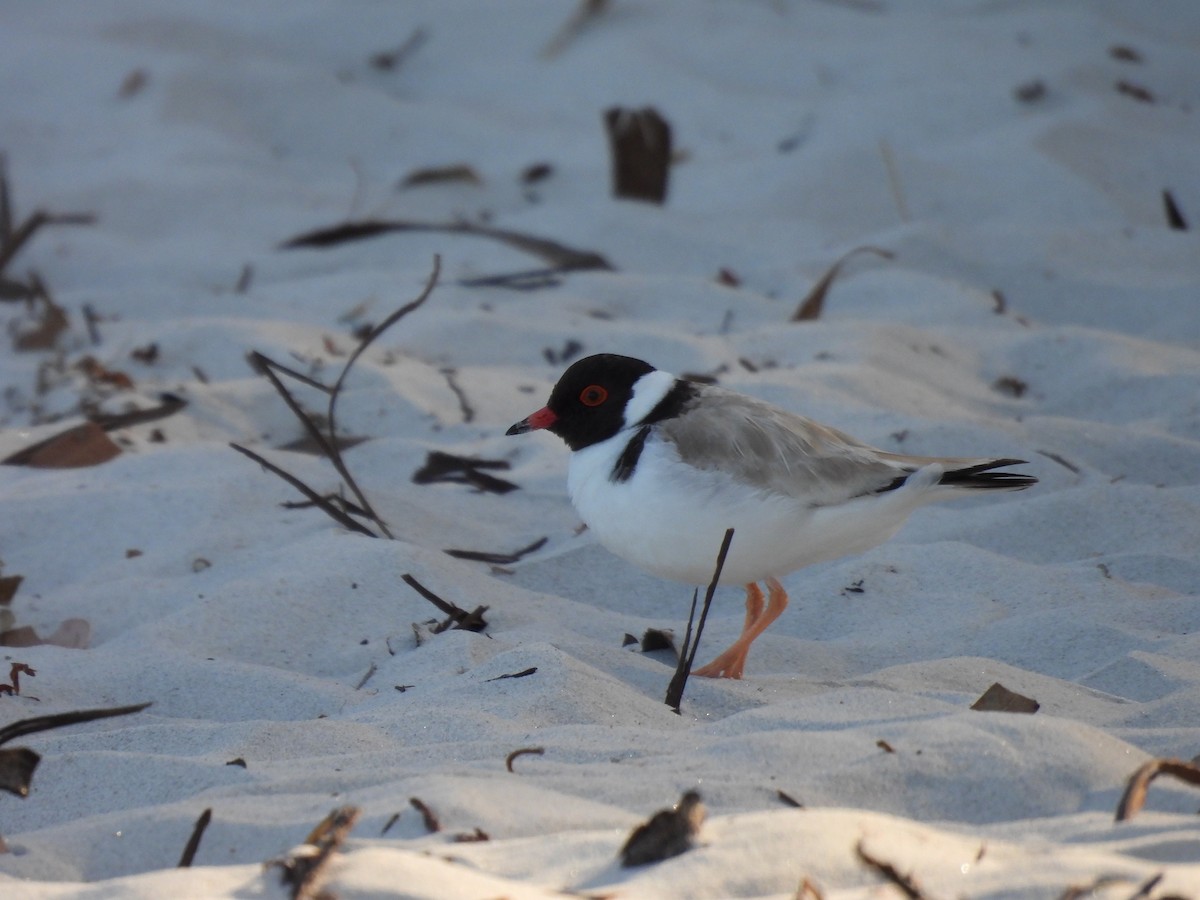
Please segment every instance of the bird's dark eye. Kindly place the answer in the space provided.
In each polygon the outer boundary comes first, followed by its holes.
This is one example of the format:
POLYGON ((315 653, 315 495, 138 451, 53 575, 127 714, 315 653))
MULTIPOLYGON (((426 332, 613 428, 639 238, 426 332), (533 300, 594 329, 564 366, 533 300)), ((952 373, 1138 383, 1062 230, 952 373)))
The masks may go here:
POLYGON ((608 393, 607 389, 599 385, 591 385, 582 390, 579 396, 580 402, 589 407, 596 407, 604 403, 608 397, 608 393))

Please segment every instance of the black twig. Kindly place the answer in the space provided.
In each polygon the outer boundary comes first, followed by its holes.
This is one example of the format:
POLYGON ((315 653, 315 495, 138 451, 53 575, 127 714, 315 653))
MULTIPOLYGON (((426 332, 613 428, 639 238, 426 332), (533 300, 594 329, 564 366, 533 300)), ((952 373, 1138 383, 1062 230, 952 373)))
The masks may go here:
MULTIPOLYGON (((362 353, 387 329, 424 303, 431 294, 439 278, 441 266, 440 256, 435 254, 431 272, 423 289, 417 298, 393 312, 382 322, 370 330, 350 356, 335 383, 327 386, 275 362, 257 351, 250 355, 251 365, 266 376, 292 412, 300 420, 314 444, 330 461, 346 486, 350 489, 365 517, 375 523, 385 537, 390 539, 394 537, 385 520, 375 511, 346 466, 337 437, 335 413, 337 401, 349 372, 362 353), (328 394, 329 398, 324 431, 298 403, 279 377, 279 371, 328 394)), ((378 536, 296 478, 246 448, 232 443, 234 449, 253 459, 300 491, 312 503, 342 525, 359 533, 374 537, 378 536)))
POLYGON ((909 900, 923 900, 926 896, 922 891, 913 877, 900 872, 892 863, 876 858, 867 852, 862 841, 859 841, 855 848, 856 854, 862 863, 885 879, 899 890, 909 900))
POLYGON ((129 706, 76 711, 67 713, 36 717, 20 720, 0 729, 0 746, 16 738, 30 734, 103 718, 122 716, 142 711, 151 705, 149 702, 129 706))
POLYGON ((708 586, 700 616, 695 628, 695 639, 692 641, 692 625, 698 592, 694 592, 690 613, 677 667, 666 694, 665 703, 679 714, 684 690, 693 665, 696 652, 716 588, 728 554, 735 529, 729 528, 725 533, 717 558, 713 577, 708 586))
POLYGON ((441 268, 440 254, 435 254, 432 269, 424 288, 416 299, 396 310, 370 331, 351 355, 331 390, 327 413, 327 426, 333 451, 332 462, 363 508, 389 539, 393 537, 385 522, 374 510, 345 465, 337 446, 335 408, 343 384, 352 366, 367 348, 392 325, 422 305, 432 293, 437 283, 441 268))
POLYGON ((203 835, 211 821, 212 809, 207 807, 197 820, 177 866, 182 868, 191 866, 200 844, 203 835))
POLYGON ((460 549, 445 549, 445 553, 455 558, 488 563, 494 565, 509 565, 518 561, 525 556, 539 549, 548 542, 548 537, 544 536, 530 544, 511 553, 466 550, 460 549))
POLYGON ((613 270, 613 266, 600 254, 593 251, 575 249, 559 242, 505 229, 473 224, 469 222, 433 223, 399 220, 367 220, 345 223, 299 235, 284 242, 280 249, 321 248, 395 232, 426 232, 468 235, 489 238, 540 258, 562 271, 613 270))
POLYGON ((324 497, 318 494, 297 478, 249 449, 235 443, 230 443, 231 448, 257 462, 269 471, 281 478, 296 489, 308 499, 310 503, 323 511, 340 524, 351 530, 370 537, 378 537, 371 530, 348 515, 324 497))
POLYGON ((544 755, 545 751, 543 747, 527 747, 515 750, 508 754, 505 760, 505 764, 506 770, 510 773, 514 773, 513 763, 518 757, 528 755, 536 755, 540 756, 544 755))

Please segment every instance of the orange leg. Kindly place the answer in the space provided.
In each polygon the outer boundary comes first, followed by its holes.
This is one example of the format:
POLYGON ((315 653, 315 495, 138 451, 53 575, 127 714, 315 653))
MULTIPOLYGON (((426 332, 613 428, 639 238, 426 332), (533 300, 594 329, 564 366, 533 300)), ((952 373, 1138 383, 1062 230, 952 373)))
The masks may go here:
POLYGON ((764 611, 762 590, 754 583, 746 585, 746 616, 744 628, 738 639, 728 648, 717 656, 711 663, 693 670, 693 674, 704 677, 724 677, 736 679, 742 678, 750 646, 786 609, 789 600, 783 587, 774 577, 765 579, 770 594, 764 611))

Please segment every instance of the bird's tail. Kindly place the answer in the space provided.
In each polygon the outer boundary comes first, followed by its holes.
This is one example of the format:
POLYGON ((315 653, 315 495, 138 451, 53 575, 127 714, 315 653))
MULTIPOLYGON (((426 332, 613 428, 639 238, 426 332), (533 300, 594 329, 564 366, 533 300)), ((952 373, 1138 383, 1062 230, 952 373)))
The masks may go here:
POLYGON ((962 467, 947 469, 937 483, 949 487, 967 490, 1020 490, 1025 489, 1037 483, 1038 479, 1031 475, 1009 472, 997 472, 991 470, 1016 465, 1026 464, 1025 460, 1010 458, 979 461, 962 467))

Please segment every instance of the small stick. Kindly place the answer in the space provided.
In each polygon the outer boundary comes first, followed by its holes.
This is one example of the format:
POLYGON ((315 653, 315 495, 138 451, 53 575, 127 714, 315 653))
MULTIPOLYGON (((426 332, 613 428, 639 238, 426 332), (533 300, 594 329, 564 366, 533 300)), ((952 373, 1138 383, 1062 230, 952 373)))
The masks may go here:
POLYGON ((394 232, 426 232, 469 235, 493 239, 540 258, 563 271, 603 270, 614 271, 614 267, 600 253, 572 248, 559 242, 518 232, 460 221, 448 223, 435 223, 401 220, 365 220, 348 222, 299 235, 284 242, 279 249, 320 248, 394 232))
POLYGON ((861 862, 884 878, 901 891, 908 900, 924 900, 925 896, 912 876, 900 873, 893 864, 879 859, 868 854, 861 839, 856 846, 856 853, 861 862))
POLYGON ((665 701, 678 715, 687 679, 691 670, 710 606, 733 539, 734 529, 729 527, 726 532, 719 552, 713 577, 708 587, 699 620, 696 625, 695 640, 691 642, 692 622, 698 591, 694 593, 692 606, 676 671, 668 687, 665 701))
POLYGON ((351 355, 331 390, 327 411, 327 428, 332 449, 331 462, 353 493, 361 506, 389 539, 393 536, 383 519, 376 513, 345 465, 337 445, 335 412, 337 400, 344 382, 353 365, 366 349, 393 324, 422 305, 432 293, 438 281, 441 268, 441 254, 435 254, 432 269, 424 288, 416 299, 396 310, 370 331, 351 355))
POLYGON ((444 614, 452 618, 462 615, 464 611, 454 604, 443 599, 420 583, 416 578, 408 573, 401 575, 403 581, 424 598, 433 604, 444 614))
POLYGON ((514 773, 513 763, 516 758, 526 755, 536 755, 540 756, 544 755, 545 751, 543 747, 529 747, 515 750, 508 755, 505 760, 505 764, 506 770, 510 773, 514 773))
POLYGON ((377 537, 374 533, 314 491, 294 476, 249 449, 235 443, 230 443, 230 447, 258 463, 287 482, 299 491, 312 503, 346 528, 366 536, 377 537))
POLYGON ((368 670, 355 686, 355 690, 360 690, 370 679, 377 672, 377 666, 373 661, 368 670))
POLYGON ((473 421, 475 417, 475 411, 461 387, 455 380, 456 369, 450 368, 445 368, 440 371, 446 379, 447 385, 454 394, 459 404, 461 414, 463 423, 469 423, 473 421))
POLYGON ((121 716, 139 712, 149 707, 150 702, 123 707, 86 710, 31 718, 20 720, 0 729, 0 746, 16 738, 43 731, 103 718, 121 716))
POLYGON ((428 805, 418 798, 412 797, 409 804, 422 815, 424 825, 429 832, 433 833, 441 830, 441 826, 436 814, 432 811, 428 805))
POLYGON ((211 821, 212 809, 207 807, 197 819, 192 832, 184 849, 177 867, 183 868, 191 866, 200 844, 203 835, 211 821))

